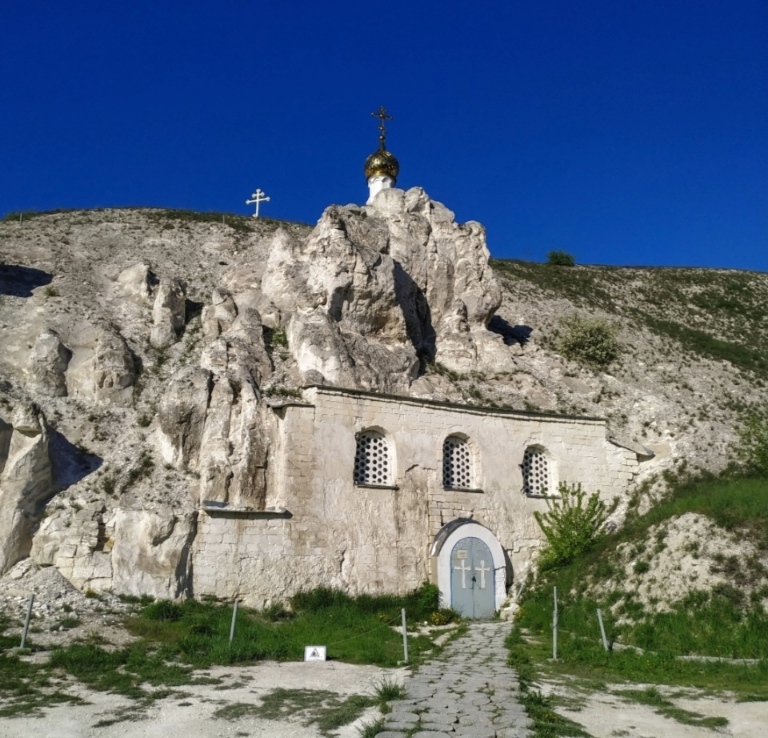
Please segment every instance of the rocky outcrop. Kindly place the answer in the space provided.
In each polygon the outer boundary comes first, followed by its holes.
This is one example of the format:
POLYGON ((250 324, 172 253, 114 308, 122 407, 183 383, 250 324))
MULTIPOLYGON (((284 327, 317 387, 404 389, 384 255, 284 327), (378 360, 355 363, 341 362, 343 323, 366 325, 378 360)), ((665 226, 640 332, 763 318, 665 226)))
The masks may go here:
POLYGON ((486 329, 500 301, 500 290, 490 269, 484 231, 478 223, 457 224, 451 211, 429 199, 420 187, 405 192, 395 189, 382 191, 371 206, 360 208, 353 206, 328 208, 307 241, 301 244, 284 231, 275 235, 261 286, 264 293, 285 316, 290 348, 306 381, 384 391, 406 392, 425 360, 437 360, 450 369, 464 371, 477 368, 478 363, 508 365, 509 353, 501 338, 486 329))
POLYGON ((73 354, 67 373, 67 389, 69 395, 99 404, 112 404, 122 407, 131 403, 136 376, 136 368, 133 356, 121 335, 111 327, 86 325, 73 332, 71 341, 73 354))
POLYGON ((155 299, 153 309, 153 324, 150 336, 150 343, 156 348, 161 349, 169 347, 176 342, 185 323, 186 297, 187 282, 177 278, 170 279, 164 278, 160 282, 155 299))
POLYGON ((175 374, 161 400, 158 413, 159 427, 157 436, 159 449, 165 462, 178 469, 196 469, 204 425, 211 392, 211 372, 201 367, 191 366, 180 370, 175 374))
POLYGON ((204 336, 209 339, 214 339, 231 327, 237 315, 237 306, 231 294, 224 288, 220 288, 214 290, 212 295, 211 304, 204 307, 201 318, 204 336))
POLYGON ((29 356, 27 370, 29 378, 30 388, 39 393, 52 396, 66 396, 67 392, 66 378, 65 374, 71 357, 71 352, 61 341, 57 332, 51 329, 45 329, 38 335, 33 349, 29 356))
POLYGON ((221 290, 214 293, 214 304, 203 319, 209 335, 215 337, 206 347, 201 358, 201 366, 185 368, 175 375, 160 405, 158 443, 164 460, 175 467, 193 469, 200 473, 199 500, 219 501, 256 509, 263 508, 266 497, 266 472, 269 441, 268 414, 258 388, 271 374, 272 364, 264 342, 264 335, 258 311, 248 306, 238 312, 233 299, 221 290))
POLYGON ((117 281, 123 289, 124 294, 141 304, 150 302, 153 287, 157 282, 156 276, 152 273, 151 268, 148 262, 140 262, 122 271, 117 277, 117 281))
POLYGON ((5 571, 22 558, 28 555, 32 542, 32 533, 45 503, 55 492, 54 481, 49 452, 49 432, 43 415, 35 406, 21 405, 16 408, 10 423, 0 419, 0 573, 5 571))
POLYGON ((102 502, 81 503, 77 502, 74 506, 57 509, 42 521, 33 541, 30 556, 38 566, 54 566, 73 584, 80 589, 107 590, 112 587, 112 569, 109 551, 111 544, 105 519, 106 507, 102 502))
POLYGON ((188 594, 190 586, 190 548, 195 534, 195 513, 180 515, 168 511, 118 510, 113 521, 114 531, 114 542, 111 553, 112 575, 112 588, 115 593, 136 596, 147 595, 163 599, 175 599, 188 594))

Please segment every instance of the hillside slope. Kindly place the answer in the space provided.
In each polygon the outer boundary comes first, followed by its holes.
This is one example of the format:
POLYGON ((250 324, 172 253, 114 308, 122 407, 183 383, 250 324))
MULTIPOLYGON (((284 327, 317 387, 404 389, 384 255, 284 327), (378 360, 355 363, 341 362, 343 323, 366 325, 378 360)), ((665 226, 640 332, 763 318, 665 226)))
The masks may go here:
POLYGON ((229 495, 256 505, 262 497, 269 432, 265 403, 297 395, 301 385, 319 382, 483 405, 606 416, 613 435, 623 443, 655 454, 644 466, 638 482, 680 462, 715 470, 725 466, 739 410, 766 395, 768 274, 711 270, 563 267, 496 260, 488 270, 483 228, 477 223, 455 224, 452 213, 417 189, 394 192, 380 212, 352 206, 328 208, 314 231, 310 226, 229 215, 150 209, 71 211, 5 219, 0 227, 0 526, 7 531, 0 570, 30 553, 39 564, 54 564, 77 586, 107 587, 117 564, 130 573, 137 540, 143 542, 167 582, 155 596, 174 596, 183 590, 198 501, 229 495), (561 357, 555 347, 563 319, 575 312, 601 317, 618 326, 619 359, 602 372, 561 357), (421 282, 403 278, 401 263, 421 282))

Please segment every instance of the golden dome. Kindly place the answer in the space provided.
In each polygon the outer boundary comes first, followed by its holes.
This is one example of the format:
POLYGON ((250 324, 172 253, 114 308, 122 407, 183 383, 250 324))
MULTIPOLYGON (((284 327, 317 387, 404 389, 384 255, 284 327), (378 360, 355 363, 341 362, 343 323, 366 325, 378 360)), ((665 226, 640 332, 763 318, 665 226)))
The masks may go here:
POLYGON ((393 184, 395 183, 399 172, 399 163, 395 156, 385 148, 382 143, 381 147, 376 151, 367 157, 364 167, 365 175, 367 180, 374 176, 387 176, 393 178, 393 184))

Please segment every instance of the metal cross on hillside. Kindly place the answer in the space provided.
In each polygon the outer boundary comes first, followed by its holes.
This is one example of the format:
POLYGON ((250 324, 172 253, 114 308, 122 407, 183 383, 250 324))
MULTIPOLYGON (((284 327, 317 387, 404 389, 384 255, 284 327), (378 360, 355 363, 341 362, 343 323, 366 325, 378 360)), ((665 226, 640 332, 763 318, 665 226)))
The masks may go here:
POLYGON ((251 195, 252 199, 246 200, 246 204, 255 204, 255 212, 252 217, 257 218, 259 217, 259 204, 262 202, 266 202, 270 201, 270 197, 266 196, 264 192, 260 189, 258 189, 251 195))
POLYGON ((372 116, 379 118, 379 122, 378 127, 380 132, 379 139, 381 148, 385 148, 385 138, 387 133, 384 122, 386 120, 393 120, 393 117, 388 114, 386 109, 384 106, 380 106, 379 110, 371 113, 372 116))

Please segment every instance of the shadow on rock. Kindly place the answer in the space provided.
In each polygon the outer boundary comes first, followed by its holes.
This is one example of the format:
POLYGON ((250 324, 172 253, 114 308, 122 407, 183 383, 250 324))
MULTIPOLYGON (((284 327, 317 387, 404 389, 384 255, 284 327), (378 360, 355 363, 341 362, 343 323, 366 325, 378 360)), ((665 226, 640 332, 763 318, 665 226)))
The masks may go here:
POLYGON ((0 264, 0 295, 5 295, 26 298, 32 296, 32 291, 38 287, 50 284, 53 278, 51 274, 35 268, 17 265, 8 265, 0 264))
POLYGON ((513 326, 496 314, 491 320, 488 325, 489 330, 502 336, 506 345, 512 345, 516 343, 525 346, 533 331, 531 327, 523 325, 517 325, 513 326))
POLYGON ((63 435, 54 429, 50 429, 50 456, 57 488, 63 490, 99 469, 103 462, 103 458, 88 452, 72 443, 63 435))

